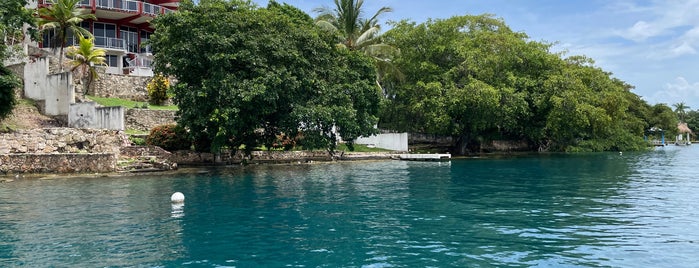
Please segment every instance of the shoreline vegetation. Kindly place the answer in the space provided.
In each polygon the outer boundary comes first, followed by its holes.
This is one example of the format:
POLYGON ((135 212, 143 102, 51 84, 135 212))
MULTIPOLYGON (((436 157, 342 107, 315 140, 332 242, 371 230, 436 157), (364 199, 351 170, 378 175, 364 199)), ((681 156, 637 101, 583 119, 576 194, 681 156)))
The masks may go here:
MULTIPOLYGON (((176 111, 176 124, 154 126, 146 138, 144 132, 128 129, 133 144, 157 145, 168 151, 187 149, 219 155, 227 148, 238 148, 247 160, 258 148, 286 149, 293 155, 298 149, 336 151, 340 140, 350 141, 346 146, 354 151, 352 140, 384 131, 418 133, 450 138, 447 147, 453 155, 480 155, 498 141, 523 143, 517 150, 532 152, 644 151, 658 135, 651 129, 662 129, 664 137, 674 137, 678 123, 689 122, 691 128, 693 118, 686 105, 679 103, 674 111, 666 104, 651 105, 631 91, 634 87, 596 66, 594 60, 583 55, 568 55, 551 51, 554 43, 535 41, 525 33, 513 31, 504 20, 493 15, 463 15, 417 23, 407 19, 388 23, 389 29, 380 28, 379 17, 393 8, 383 6, 371 17, 363 18, 361 14, 373 14, 362 8, 363 0, 336 0, 334 9, 320 7, 316 18, 293 6, 272 1, 265 8, 240 0, 182 1, 177 12, 159 15, 152 21, 148 44, 152 48, 154 77, 146 86, 149 104, 120 99, 86 96, 102 105, 176 111)), ((14 90, 22 85, 3 66, 1 76, 8 79, 3 85, 0 97, 10 97, 7 105, 0 103, 2 108, 10 108, 17 103, 14 90)), ((97 18, 77 15, 84 11, 73 0, 67 8, 76 12, 58 30, 87 30, 78 26, 81 21, 91 23, 97 18)), ((42 23, 34 24, 30 12, 23 13, 31 30, 46 33, 48 21, 64 14, 52 14, 50 6, 39 8, 42 23)), ((23 124, 27 117, 16 117, 7 125, 1 120, 0 131, 34 127, 23 124)), ((82 149, 86 143, 72 141, 74 152, 105 153, 82 149)), ((25 0, 11 0, 20 10, 27 11, 25 0)), ((64 47, 59 47, 59 69, 63 70, 64 47)), ((17 30, 17 38, 24 34, 19 25, 1 25, 17 30)), ((5 43, 0 43, 0 59, 7 58, 5 43)), ((23 167, 23 163, 12 163, 17 170, 42 170, 23 167)), ((65 153, 65 149, 54 151, 51 144, 43 153, 65 153)), ((152 160, 146 158, 135 160, 116 160, 125 163, 152 160)), ((91 170, 68 166, 60 170, 91 170)), ((87 63, 83 74, 94 72, 87 63)), ((35 144, 22 144, 24 152, 35 144)), ((71 53, 70 61, 73 65, 78 59, 71 53)), ((20 101, 25 109, 33 104, 20 101)), ((82 38, 88 48, 95 45, 82 38)), ((164 165, 177 165, 176 160, 164 165)))

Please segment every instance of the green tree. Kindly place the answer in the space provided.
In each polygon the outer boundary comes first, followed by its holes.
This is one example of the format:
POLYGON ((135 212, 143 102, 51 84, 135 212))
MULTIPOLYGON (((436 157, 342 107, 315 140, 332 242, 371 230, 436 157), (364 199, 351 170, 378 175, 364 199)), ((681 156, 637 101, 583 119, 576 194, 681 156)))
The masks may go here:
POLYGON ((105 56, 106 54, 105 49, 95 48, 93 38, 86 38, 82 36, 79 36, 79 46, 72 46, 67 49, 66 55, 71 59, 69 63, 71 67, 71 71, 77 74, 78 77, 83 80, 83 94, 87 94, 91 85, 92 81, 98 79, 98 74, 95 68, 95 65, 99 65, 106 66, 106 60, 105 56))
POLYGON ((595 66, 592 60, 583 56, 575 56, 564 59, 558 54, 549 52, 550 44, 532 41, 526 34, 512 31, 502 20, 488 15, 474 16, 458 16, 442 20, 430 20, 419 25, 408 21, 397 22, 384 36, 387 43, 401 48, 401 55, 394 61, 407 77, 404 82, 390 81, 394 86, 388 89, 388 99, 383 106, 379 127, 391 129, 453 136, 453 151, 458 154, 479 151, 483 144, 496 139, 527 141, 532 149, 564 151, 638 150, 645 146, 642 137, 647 120, 643 105, 631 108, 632 104, 645 103, 630 91, 632 87, 595 66))
POLYGON ((15 88, 20 86, 21 81, 10 71, 4 67, 4 61, 14 54, 12 47, 23 40, 25 34, 24 27, 26 24, 29 35, 33 35, 35 23, 30 11, 25 8, 27 2, 24 0, 4 0, 0 2, 0 119, 3 119, 10 115, 16 103, 15 88))
POLYGON ((14 75, 6 68, 2 65, 0 65, 0 120, 5 118, 11 114, 13 109, 17 102, 14 90, 16 87, 20 86, 20 82, 18 78, 14 75))
POLYGON ((683 102, 681 102, 673 104, 673 107, 675 107, 675 110, 674 110, 678 117, 680 122, 686 122, 685 120, 687 113, 686 109, 687 110, 691 108, 688 106, 683 102))
POLYGON ((401 48, 401 56, 396 59, 396 64, 406 76, 405 82, 393 81, 395 86, 388 91, 388 100, 382 111, 380 127, 404 131, 411 131, 454 136, 455 153, 477 150, 481 141, 504 135, 521 136, 523 131, 517 123, 529 118, 525 89, 538 86, 536 72, 542 72, 537 65, 548 59, 539 57, 545 54, 546 46, 533 42, 528 42, 526 35, 511 31, 502 21, 488 16, 461 16, 443 20, 431 20, 420 25, 407 21, 398 22, 385 35, 387 43, 401 48))
POLYGON ((78 6, 81 0, 51 0, 49 5, 38 10, 39 17, 38 22, 40 30, 44 32, 52 31, 54 40, 50 43, 55 47, 59 47, 59 60, 60 70, 63 71, 63 65, 64 49, 71 34, 79 36, 90 36, 89 31, 79 26, 82 21, 91 19, 96 21, 96 16, 89 13, 89 10, 81 9, 78 6))
POLYGON ((358 50, 373 58, 377 67, 378 83, 386 74, 401 75, 392 63, 392 59, 400 53, 398 49, 381 41, 381 28, 378 20, 379 16, 392 11, 390 7, 382 7, 369 18, 362 17, 364 0, 334 0, 335 9, 327 7, 316 8, 314 11, 319 14, 316 20, 317 25, 338 35, 340 40, 339 45, 350 50, 358 50))
POLYGON ((36 32, 36 24, 31 12, 31 11, 25 8, 27 3, 26 0, 5 0, 0 2, 0 61, 8 58, 13 51, 9 48, 22 42, 26 33, 35 38, 36 32), (27 32, 24 31, 24 26, 27 26, 27 32))
POLYGON ((699 111, 693 110, 688 111, 686 117, 686 122, 688 125, 688 127, 694 131, 695 130, 699 130, 699 111))
POLYGON ((374 84, 375 72, 370 59, 358 52, 335 48, 332 35, 317 28, 310 17, 303 16, 301 11, 287 5, 270 4, 269 8, 259 8, 242 1, 203 0, 196 4, 186 0, 181 3, 180 12, 160 16, 153 21, 156 31, 151 40, 153 46, 157 71, 176 78, 179 82, 174 87, 174 102, 179 105, 178 124, 188 129, 197 146, 206 147, 209 143, 214 153, 225 147, 233 149, 244 148, 247 153, 260 144, 270 149, 280 135, 291 137, 303 137, 300 142, 304 148, 325 148, 332 151, 336 144, 337 133, 346 140, 373 133, 377 118, 380 89, 374 84))
POLYGON ((650 127, 656 127, 662 129, 666 131, 666 136, 674 136, 677 132, 678 117, 671 107, 663 103, 652 105, 650 117, 648 119, 650 127))

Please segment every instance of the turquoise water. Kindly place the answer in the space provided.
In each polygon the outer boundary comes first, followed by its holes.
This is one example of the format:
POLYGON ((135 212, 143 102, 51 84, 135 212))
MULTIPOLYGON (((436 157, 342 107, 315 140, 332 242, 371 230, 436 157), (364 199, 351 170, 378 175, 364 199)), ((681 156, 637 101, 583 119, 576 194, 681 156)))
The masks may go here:
POLYGON ((34 179, 21 179, 0 185, 0 267, 350 267, 696 267, 699 262, 699 171, 696 167, 699 146, 683 147, 672 146, 645 153, 561 154, 454 160, 450 162, 419 162, 385 161, 216 169, 206 173, 159 176, 34 179), (171 206, 169 196, 176 191, 184 192, 187 201, 183 207, 171 206))

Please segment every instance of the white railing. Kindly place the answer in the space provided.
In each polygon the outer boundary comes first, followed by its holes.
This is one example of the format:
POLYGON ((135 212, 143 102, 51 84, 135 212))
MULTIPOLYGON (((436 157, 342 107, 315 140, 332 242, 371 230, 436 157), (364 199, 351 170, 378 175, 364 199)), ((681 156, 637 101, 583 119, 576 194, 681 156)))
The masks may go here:
MULTIPOLYGON (((92 7, 94 2, 95 7, 102 9, 117 10, 121 11, 134 12, 139 12, 139 4, 143 4, 143 13, 154 16, 171 13, 175 11, 164 7, 134 0, 80 0, 77 5, 83 8, 88 8, 92 7)), ((38 0, 38 4, 45 5, 49 5, 53 3, 48 0, 38 0)))
POLYGON ((94 44, 95 42, 95 46, 102 48, 114 49, 121 50, 126 50, 125 43, 123 39, 117 38, 95 37, 94 44))
POLYGON ((128 0, 96 0, 96 7, 104 9, 109 9, 125 11, 134 12, 138 12, 138 1, 128 0))
POLYGON ((160 6, 147 3, 144 2, 143 5, 143 13, 153 15, 153 16, 160 15, 161 13, 161 9, 163 9, 164 8, 160 6))

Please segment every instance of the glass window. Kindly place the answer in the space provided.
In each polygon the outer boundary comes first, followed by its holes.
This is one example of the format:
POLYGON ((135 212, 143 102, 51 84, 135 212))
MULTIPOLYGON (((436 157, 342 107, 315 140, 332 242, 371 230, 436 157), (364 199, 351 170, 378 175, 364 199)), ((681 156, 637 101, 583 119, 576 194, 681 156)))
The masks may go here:
POLYGON ((140 52, 143 53, 152 53, 152 52, 149 45, 147 43, 148 39, 149 40, 152 33, 144 31, 141 31, 140 46, 140 52))
POLYGON ((106 55, 105 57, 107 65, 111 67, 118 67, 118 64, 119 56, 115 55, 106 55))
POLYGON ((123 39, 125 43, 128 52, 134 53, 138 53, 138 32, 136 28, 121 26, 120 31, 121 29, 120 33, 121 39, 123 39))

